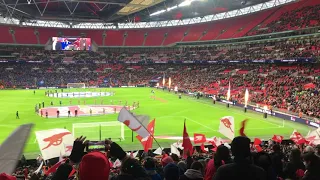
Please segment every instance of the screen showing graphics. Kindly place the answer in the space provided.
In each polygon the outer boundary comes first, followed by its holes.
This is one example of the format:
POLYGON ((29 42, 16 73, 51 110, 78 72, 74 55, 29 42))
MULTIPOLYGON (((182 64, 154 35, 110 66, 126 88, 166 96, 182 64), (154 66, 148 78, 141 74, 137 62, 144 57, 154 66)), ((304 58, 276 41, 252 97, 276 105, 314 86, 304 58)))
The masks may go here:
POLYGON ((52 37, 52 50, 76 50, 91 50, 91 38, 70 37, 52 37))

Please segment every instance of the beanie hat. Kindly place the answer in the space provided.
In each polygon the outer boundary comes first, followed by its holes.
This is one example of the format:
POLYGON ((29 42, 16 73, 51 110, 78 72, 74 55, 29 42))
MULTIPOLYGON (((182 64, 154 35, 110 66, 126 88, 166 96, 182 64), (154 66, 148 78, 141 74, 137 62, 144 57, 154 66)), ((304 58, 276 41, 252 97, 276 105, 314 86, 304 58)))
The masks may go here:
POLYGON ((162 167, 163 166, 164 167, 168 164, 174 162, 172 158, 169 156, 166 157, 161 160, 162 167))
POLYGON ((83 157, 79 166, 79 176, 81 180, 96 180, 107 179, 109 178, 110 168, 110 164, 107 158, 104 153, 98 152, 91 152, 83 156, 83 157))
POLYGON ((0 180, 16 180, 16 177, 8 175, 4 173, 1 173, 0 176, 0 180))
POLYGON ((180 172, 179 171, 179 167, 173 163, 171 163, 167 164, 164 168, 164 178, 167 180, 175 180, 179 179, 180 172))
POLYGON ((233 156, 235 156, 237 158, 245 158, 250 156, 251 155, 250 148, 250 139, 244 136, 239 136, 234 138, 231 144, 231 149, 233 156))

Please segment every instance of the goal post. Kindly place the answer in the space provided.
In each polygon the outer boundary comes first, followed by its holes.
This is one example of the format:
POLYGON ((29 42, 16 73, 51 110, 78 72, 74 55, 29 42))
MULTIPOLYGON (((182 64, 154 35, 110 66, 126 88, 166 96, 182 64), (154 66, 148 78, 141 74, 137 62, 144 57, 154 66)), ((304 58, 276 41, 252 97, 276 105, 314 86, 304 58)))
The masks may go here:
POLYGON ((124 140, 125 140, 124 131, 124 124, 120 122, 116 121, 111 121, 113 122, 104 122, 84 123, 74 123, 72 126, 72 132, 74 137, 76 138, 82 136, 88 137, 87 138, 87 139, 92 140, 103 140, 107 138, 111 138, 113 141, 124 140))
POLYGON ((67 86, 67 88, 86 88, 85 83, 68 83, 67 86))

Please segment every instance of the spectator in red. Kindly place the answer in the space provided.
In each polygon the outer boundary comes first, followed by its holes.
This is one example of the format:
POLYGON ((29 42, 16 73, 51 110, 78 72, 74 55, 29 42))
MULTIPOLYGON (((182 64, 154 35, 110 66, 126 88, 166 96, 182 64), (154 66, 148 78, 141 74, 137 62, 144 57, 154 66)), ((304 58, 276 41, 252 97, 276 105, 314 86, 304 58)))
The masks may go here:
POLYGON ((226 146, 222 145, 221 145, 217 147, 217 151, 215 154, 213 159, 210 159, 208 163, 205 171, 205 175, 204 179, 207 180, 212 180, 213 177, 219 167, 225 164, 233 163, 232 162, 232 160, 230 156, 230 152, 228 148, 226 146))

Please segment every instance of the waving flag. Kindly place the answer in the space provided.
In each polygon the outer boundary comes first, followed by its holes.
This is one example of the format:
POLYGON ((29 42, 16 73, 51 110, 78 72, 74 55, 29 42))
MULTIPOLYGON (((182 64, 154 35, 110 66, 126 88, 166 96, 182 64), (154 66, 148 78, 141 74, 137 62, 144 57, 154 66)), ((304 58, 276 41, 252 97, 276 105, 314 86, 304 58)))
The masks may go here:
POLYGON ((204 144, 200 144, 202 145, 200 147, 202 152, 204 153, 208 152, 208 148, 205 148, 204 144))
POLYGON ((306 141, 308 141, 308 144, 313 145, 311 144, 316 145, 320 144, 320 128, 317 129, 309 133, 308 134, 306 137, 306 141))
POLYGON ((294 130, 290 137, 290 138, 294 143, 299 145, 302 144, 306 143, 306 142, 305 138, 300 134, 302 133, 300 133, 296 130, 294 130))
POLYGON ((182 145, 184 149, 183 153, 183 157, 186 158, 188 154, 187 155, 188 151, 191 156, 193 153, 193 146, 190 140, 186 127, 186 122, 184 121, 183 139, 183 141, 182 145))
POLYGON ((222 143, 223 145, 223 142, 221 138, 220 137, 218 138, 214 136, 212 139, 212 141, 208 141, 212 144, 213 148, 213 149, 211 150, 215 152, 217 149, 217 147, 221 145, 222 143))
POLYGON ((139 135, 135 137, 141 142, 141 143, 144 148, 144 151, 147 152, 148 152, 149 149, 152 149, 153 139, 155 123, 155 119, 153 120, 149 123, 147 128, 150 134, 147 137, 143 138, 140 136, 139 135))
POLYGON ((120 112, 118 117, 118 121, 123 123, 133 131, 134 131, 143 138, 145 138, 149 136, 149 132, 148 131, 137 119, 137 118, 132 115, 126 108, 122 108, 120 112))
POLYGON ((206 138, 204 134, 200 134, 194 133, 194 143, 197 144, 205 143, 206 142, 206 138))
POLYGON ((241 123, 241 127, 239 131, 239 134, 242 136, 246 136, 246 134, 244 132, 247 121, 247 119, 243 120, 241 123))
POLYGON ((232 140, 233 139, 235 135, 234 131, 235 127, 234 122, 234 118, 231 116, 224 116, 226 117, 222 117, 220 120, 219 132, 228 138, 232 140))
POLYGON ((44 160, 50 159, 53 158, 61 156, 59 155, 64 155, 70 153, 69 151, 72 149, 72 146, 74 139, 70 131, 69 131, 65 129, 49 129, 51 130, 37 131, 35 132, 37 141, 44 160))
POLYGON ((260 145, 262 142, 262 140, 258 138, 255 138, 254 141, 253 146, 254 144, 254 146, 257 151, 257 152, 261 152, 263 150, 260 145))
POLYGON ((6 138, 6 140, 1 144, 0 149, 0 173, 3 173, 12 174, 15 170, 19 160, 21 159, 21 156, 27 140, 31 132, 33 125, 34 124, 26 124, 20 126, 12 132, 12 134, 6 138))
POLYGON ((180 152, 178 148, 173 144, 170 146, 171 153, 174 154, 176 154, 179 158, 180 156, 180 152))
POLYGON ((284 138, 283 136, 279 135, 274 135, 272 138, 272 140, 276 142, 281 143, 284 138))
POLYGON ((152 153, 159 155, 163 154, 162 153, 162 149, 164 148, 159 147, 152 153))

